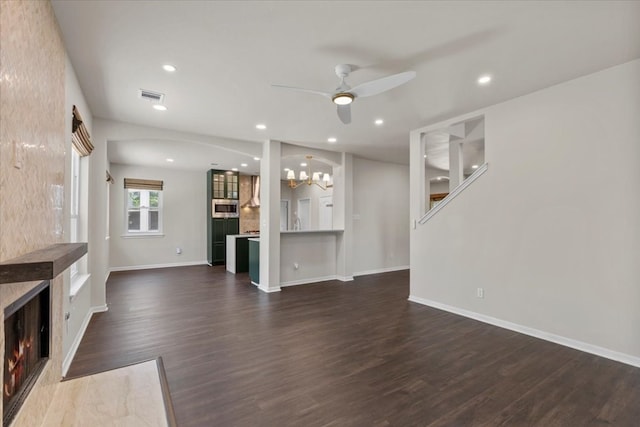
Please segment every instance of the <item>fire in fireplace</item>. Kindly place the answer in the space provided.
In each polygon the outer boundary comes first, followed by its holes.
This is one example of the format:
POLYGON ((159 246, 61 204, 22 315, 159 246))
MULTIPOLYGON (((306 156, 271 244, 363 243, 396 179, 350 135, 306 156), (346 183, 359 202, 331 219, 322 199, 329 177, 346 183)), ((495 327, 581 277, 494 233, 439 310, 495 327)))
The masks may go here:
POLYGON ((7 427, 34 384, 43 368, 49 355, 49 308, 50 294, 49 281, 45 281, 15 302, 5 308, 4 319, 5 346, 4 357, 4 371, 2 392, 3 396, 3 425, 7 427))

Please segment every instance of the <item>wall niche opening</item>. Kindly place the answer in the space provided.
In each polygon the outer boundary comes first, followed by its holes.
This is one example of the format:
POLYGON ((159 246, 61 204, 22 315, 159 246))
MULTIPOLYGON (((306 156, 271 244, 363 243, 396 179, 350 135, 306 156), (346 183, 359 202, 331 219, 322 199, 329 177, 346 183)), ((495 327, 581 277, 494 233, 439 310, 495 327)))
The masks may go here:
POLYGON ((15 416, 40 375, 49 357, 50 327, 50 281, 42 282, 15 302, 5 308, 4 313, 4 336, 5 340, 4 357, 4 371, 2 392, 3 396, 3 426, 8 426, 15 416))

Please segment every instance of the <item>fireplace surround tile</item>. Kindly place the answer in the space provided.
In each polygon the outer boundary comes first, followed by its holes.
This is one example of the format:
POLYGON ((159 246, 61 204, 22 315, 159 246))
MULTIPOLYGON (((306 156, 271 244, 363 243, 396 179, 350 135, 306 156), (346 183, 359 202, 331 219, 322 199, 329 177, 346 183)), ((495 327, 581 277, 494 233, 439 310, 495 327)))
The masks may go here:
MULTIPOLYGON (((0 0, 0 38, 2 42, 0 61, 4 77, 0 82, 0 180, 0 261, 4 261, 45 246, 63 241, 63 215, 65 162, 65 51, 51 5, 48 1, 14 1, 0 0)), ((13 422, 12 427, 40 425, 48 407, 56 384, 60 381, 62 365, 63 297, 63 280, 59 277, 51 281, 51 327, 50 357, 42 373, 13 422)), ((0 311, 13 302, 41 282, 29 282, 0 285, 0 311)), ((4 354, 4 320, 0 325, 0 348, 4 354)), ((3 380, 3 369, 0 369, 0 380, 3 380)))

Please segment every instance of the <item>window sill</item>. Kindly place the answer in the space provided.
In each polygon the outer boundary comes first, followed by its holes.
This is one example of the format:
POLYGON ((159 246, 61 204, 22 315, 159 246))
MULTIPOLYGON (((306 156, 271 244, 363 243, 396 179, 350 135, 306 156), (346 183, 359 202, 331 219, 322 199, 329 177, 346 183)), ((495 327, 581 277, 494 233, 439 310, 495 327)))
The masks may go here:
POLYGON ((123 234, 122 233, 121 238, 160 238, 164 237, 164 233, 146 233, 142 232, 144 233, 135 233, 123 234))
POLYGON ((69 299, 72 301, 84 286, 88 283, 91 274, 78 274, 71 278, 69 299))

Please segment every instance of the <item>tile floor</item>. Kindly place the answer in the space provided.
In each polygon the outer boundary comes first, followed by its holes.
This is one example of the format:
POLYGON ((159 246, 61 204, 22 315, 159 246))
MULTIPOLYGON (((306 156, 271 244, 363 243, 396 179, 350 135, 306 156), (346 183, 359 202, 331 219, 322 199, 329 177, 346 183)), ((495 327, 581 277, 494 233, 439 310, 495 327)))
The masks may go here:
POLYGON ((62 382, 57 387, 54 397, 41 427, 115 426, 130 427, 153 426, 168 426, 157 365, 155 360, 145 362, 62 382))

